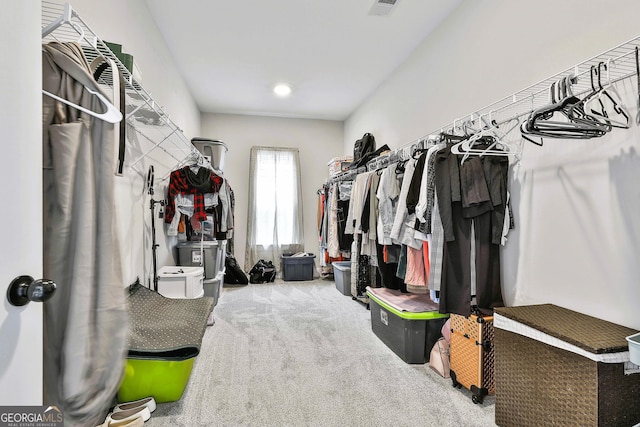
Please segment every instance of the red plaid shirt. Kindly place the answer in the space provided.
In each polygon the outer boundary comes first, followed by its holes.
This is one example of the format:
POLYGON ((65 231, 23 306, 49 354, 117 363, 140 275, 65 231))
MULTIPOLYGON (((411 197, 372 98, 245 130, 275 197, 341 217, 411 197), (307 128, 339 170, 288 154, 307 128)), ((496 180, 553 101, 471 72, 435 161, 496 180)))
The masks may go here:
POLYGON ((190 170, 188 165, 184 167, 171 172, 169 185, 167 193, 167 202, 164 219, 164 223, 171 223, 176 211, 175 202, 175 196, 178 194, 193 194, 194 198, 194 218, 199 221, 204 221, 208 218, 205 211, 204 198, 205 192, 218 193, 223 180, 212 171, 209 175, 207 181, 202 183, 197 183, 203 185, 193 186, 193 179, 194 175, 190 170))

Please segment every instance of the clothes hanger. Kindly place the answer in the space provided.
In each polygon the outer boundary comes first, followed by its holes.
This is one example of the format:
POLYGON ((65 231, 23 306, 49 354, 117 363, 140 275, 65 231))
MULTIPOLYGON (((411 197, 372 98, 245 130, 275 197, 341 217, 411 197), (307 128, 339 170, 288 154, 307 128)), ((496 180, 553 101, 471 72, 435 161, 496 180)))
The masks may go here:
POLYGON ((123 116, 119 110, 108 100, 100 92, 94 91, 88 88, 85 88, 90 94, 95 95, 106 108, 106 112, 100 113, 96 112, 83 107, 56 95, 42 89, 43 94, 83 112, 106 122, 114 124, 120 122, 123 116))
POLYGON ((597 96, 592 97, 585 103, 584 108, 589 114, 603 121, 613 127, 622 128, 629 128, 630 115, 623 104, 620 96, 611 82, 610 74, 611 64, 611 59, 606 62, 608 63, 600 62, 598 66, 598 82, 600 89, 597 96), (602 88, 601 79, 601 67, 602 65, 607 73, 607 85, 602 88), (596 99, 602 109, 597 110, 593 105, 596 99))
MULTIPOLYGON (((86 87, 87 91, 98 98, 101 103, 105 106, 106 110, 102 113, 91 110, 76 104, 59 96, 53 94, 43 89, 42 93, 56 100, 99 119, 109 123, 116 123, 121 122, 123 117, 121 112, 103 95, 98 91, 86 87)), ((42 30, 42 38, 44 38, 61 26, 67 24, 73 28, 79 34, 78 43, 85 39, 84 29, 78 24, 72 21, 73 10, 68 3, 65 5, 63 15, 61 16, 42 30)))
POLYGON ((543 141, 542 137, 539 143, 526 135, 535 135, 543 137, 574 139, 585 139, 602 136, 611 130, 611 126, 587 115, 579 116, 582 110, 577 108, 581 100, 572 94, 571 84, 577 81, 576 77, 571 75, 551 85, 550 92, 551 104, 533 111, 527 120, 522 123, 520 127, 523 138, 541 147, 543 141), (560 101, 556 98, 564 96, 560 101), (553 120, 554 116, 560 119, 553 120), (557 89, 560 84, 560 90, 557 89))
POLYGON ((451 147, 451 152, 455 154, 460 154, 464 155, 461 161, 463 164, 471 155, 478 156, 504 156, 515 155, 518 160, 520 155, 513 146, 503 141, 509 133, 520 126, 519 118, 515 118, 504 123, 508 123, 515 120, 515 124, 505 131, 500 130, 496 122, 491 120, 491 126, 484 128, 469 138, 458 143, 451 147), (488 143, 488 147, 478 148, 473 146, 483 142, 488 143))
MULTIPOLYGON (((585 103, 597 95, 600 89, 595 87, 594 79, 594 75, 598 76, 598 72, 594 65, 592 66, 590 72, 590 76, 592 92, 583 97, 581 101, 569 106, 566 110, 567 117, 573 122, 580 123, 590 126, 594 126, 598 129, 600 129, 605 132, 610 132, 611 128, 610 124, 602 121, 599 118, 587 113, 584 108, 585 103)), ((567 78, 567 93, 569 96, 573 96, 571 88, 572 79, 567 78)), ((600 102, 602 109, 605 109, 601 102, 600 102)))

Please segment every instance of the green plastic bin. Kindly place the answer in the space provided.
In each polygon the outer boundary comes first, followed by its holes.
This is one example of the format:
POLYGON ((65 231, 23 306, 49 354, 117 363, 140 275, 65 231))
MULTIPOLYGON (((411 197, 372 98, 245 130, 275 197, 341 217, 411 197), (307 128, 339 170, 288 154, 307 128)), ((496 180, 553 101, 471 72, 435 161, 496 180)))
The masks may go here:
POLYGON ((126 358, 124 377, 120 386, 117 396, 119 402, 128 402, 152 396, 159 403, 176 401, 181 398, 190 377, 195 357, 184 360, 170 360, 134 359, 126 358))

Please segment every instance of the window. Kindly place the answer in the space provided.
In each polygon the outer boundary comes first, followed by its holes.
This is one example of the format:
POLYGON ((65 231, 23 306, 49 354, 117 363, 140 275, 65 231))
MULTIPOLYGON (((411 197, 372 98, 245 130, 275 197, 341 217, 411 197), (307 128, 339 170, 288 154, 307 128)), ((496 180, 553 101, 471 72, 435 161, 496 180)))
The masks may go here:
POLYGON ((298 150, 289 148, 253 147, 251 151, 250 168, 250 184, 247 244, 245 260, 245 269, 249 269, 260 259, 270 260, 279 265, 278 259, 282 253, 292 253, 302 251, 304 246, 299 159, 298 150))

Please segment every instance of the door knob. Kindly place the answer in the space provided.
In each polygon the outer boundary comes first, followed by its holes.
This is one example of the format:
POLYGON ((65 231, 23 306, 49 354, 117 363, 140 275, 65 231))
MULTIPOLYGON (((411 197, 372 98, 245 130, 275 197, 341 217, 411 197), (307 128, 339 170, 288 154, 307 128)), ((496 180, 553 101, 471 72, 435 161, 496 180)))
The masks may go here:
POLYGON ((23 306, 27 304, 31 301, 40 302, 45 302, 53 296, 56 290, 56 285, 52 280, 42 279, 34 280, 33 277, 27 275, 23 275, 15 278, 11 283, 7 291, 7 298, 10 303, 15 306, 23 306))

